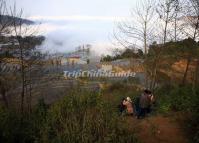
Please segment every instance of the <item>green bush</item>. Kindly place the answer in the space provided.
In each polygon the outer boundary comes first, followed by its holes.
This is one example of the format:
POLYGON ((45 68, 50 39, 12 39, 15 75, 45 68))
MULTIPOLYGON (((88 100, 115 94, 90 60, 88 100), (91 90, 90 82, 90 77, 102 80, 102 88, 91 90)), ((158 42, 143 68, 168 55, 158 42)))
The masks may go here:
POLYGON ((165 107, 169 112, 170 110, 175 111, 192 111, 194 108, 195 101, 197 100, 198 96, 195 91, 195 90, 191 89, 193 88, 189 86, 184 87, 176 86, 172 86, 174 87, 170 87, 170 89, 165 89, 165 87, 160 88, 155 94, 159 96, 157 96, 158 100, 157 99, 159 107, 157 108, 161 109, 165 107), (162 107, 163 105, 164 107, 162 107))
POLYGON ((114 112, 112 107, 107 103, 102 100, 100 96, 94 93, 74 93, 70 95, 72 96, 68 96, 58 103, 52 106, 49 112, 48 128, 46 128, 43 140, 47 140, 45 141, 54 143, 61 142, 73 143, 74 142, 89 143, 97 142, 101 143, 112 142, 122 142, 126 143, 131 142, 136 142, 135 138, 132 132, 130 132, 126 129, 124 125, 120 125, 116 112, 114 112))
POLYGON ((193 139, 192 137, 194 143, 199 143, 199 124, 198 126, 199 118, 199 88, 191 88, 193 87, 188 85, 186 86, 170 86, 169 88, 166 86, 164 86, 157 90, 157 92, 155 93, 157 96, 157 104, 158 102, 157 110, 162 113, 169 113, 169 111, 181 111, 186 113, 190 116, 187 121, 188 126, 192 133, 193 137, 193 139))
POLYGON ((38 105, 33 111, 32 114, 26 113, 23 114, 23 115, 19 112, 12 109, 7 109, 1 106, 0 109, 0 142, 5 143, 34 143, 39 137, 40 139, 40 132, 41 132, 45 122, 46 122, 47 108, 43 102, 42 100, 38 105))
POLYGON ((7 143, 95 143, 104 143, 108 142, 117 143, 136 143, 137 141, 135 137, 133 132, 129 131, 128 128, 122 120, 117 114, 112 106, 108 101, 104 101, 102 97, 98 93, 75 90, 61 100, 48 107, 43 100, 40 100, 38 105, 34 108, 31 114, 25 113, 24 112, 23 116, 15 111, 12 111, 2 107, 0 109, 0 142, 7 143))

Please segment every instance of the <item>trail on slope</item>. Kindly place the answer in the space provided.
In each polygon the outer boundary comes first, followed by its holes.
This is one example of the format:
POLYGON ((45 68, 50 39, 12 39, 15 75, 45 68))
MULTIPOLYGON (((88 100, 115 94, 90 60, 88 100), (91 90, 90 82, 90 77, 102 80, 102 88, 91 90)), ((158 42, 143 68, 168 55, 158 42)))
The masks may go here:
POLYGON ((138 139, 141 143, 188 143, 188 140, 185 133, 184 134, 184 130, 176 120, 171 117, 166 117, 159 115, 158 116, 148 117, 147 117, 144 119, 138 119, 130 117, 127 117, 127 123, 129 127, 129 130, 133 130, 138 139))

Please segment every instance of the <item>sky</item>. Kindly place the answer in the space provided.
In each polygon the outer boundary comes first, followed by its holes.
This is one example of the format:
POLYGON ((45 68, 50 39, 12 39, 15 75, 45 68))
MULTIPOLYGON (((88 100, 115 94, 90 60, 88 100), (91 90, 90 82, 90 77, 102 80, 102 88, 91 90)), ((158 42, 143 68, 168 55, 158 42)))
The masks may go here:
POLYGON ((59 52, 71 51, 76 47, 83 44, 90 44, 94 45, 100 54, 104 54, 107 52, 106 47, 112 47, 110 39, 111 39, 112 33, 115 27, 117 22, 130 16, 130 12, 135 6, 136 0, 6 0, 9 5, 13 5, 15 1, 18 9, 22 8, 24 12, 24 16, 29 19, 43 23, 39 26, 41 26, 42 32, 47 38, 43 45, 43 46, 47 51, 49 50, 59 52), (63 43, 58 46, 53 43, 63 43))
POLYGON ((23 8, 27 15, 36 16, 38 15, 43 16, 68 16, 77 15, 98 16, 128 16, 131 8, 134 7, 135 3, 136 0, 6 0, 10 3, 8 4, 14 4, 12 3, 16 2, 18 8, 23 8))

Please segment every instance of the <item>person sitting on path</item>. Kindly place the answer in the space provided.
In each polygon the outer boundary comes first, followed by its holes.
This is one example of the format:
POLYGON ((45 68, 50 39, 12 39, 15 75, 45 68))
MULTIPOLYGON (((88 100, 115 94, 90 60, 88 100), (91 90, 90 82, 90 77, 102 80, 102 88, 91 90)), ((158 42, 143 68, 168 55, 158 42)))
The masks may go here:
POLYGON ((123 105, 124 100, 125 102, 126 100, 124 97, 121 102, 118 106, 118 108, 121 116, 123 114, 126 109, 126 107, 127 106, 123 105))
POLYGON ((132 101, 130 97, 127 97, 125 101, 123 101, 123 105, 125 105, 127 109, 127 114, 129 115, 133 115, 133 105, 132 101))

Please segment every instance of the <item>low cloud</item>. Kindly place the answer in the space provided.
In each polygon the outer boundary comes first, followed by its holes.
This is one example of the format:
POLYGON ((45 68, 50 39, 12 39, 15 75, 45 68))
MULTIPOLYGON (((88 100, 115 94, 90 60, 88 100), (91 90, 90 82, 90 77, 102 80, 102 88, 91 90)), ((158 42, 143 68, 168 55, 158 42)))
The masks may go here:
POLYGON ((53 16, 32 16, 28 18, 28 19, 36 21, 111 21, 113 22, 126 20, 132 18, 130 17, 115 17, 111 16, 113 17, 107 16, 84 16, 78 15, 74 15, 72 16, 55 16, 57 17, 53 16))
MULTIPOLYGON (((102 55, 110 54, 112 49, 114 48, 109 39, 115 25, 115 23, 114 18, 98 17, 99 18, 93 17, 82 17, 76 16, 74 17, 67 17, 45 18, 45 21, 43 22, 39 25, 40 33, 46 37, 46 39, 43 44, 39 47, 43 52, 55 53, 58 52, 65 53, 73 51, 79 46, 81 45, 88 44, 92 45, 92 51, 93 51, 98 55, 102 55)), ((38 20, 42 18, 40 17, 33 17, 30 19, 34 20, 38 20)))

